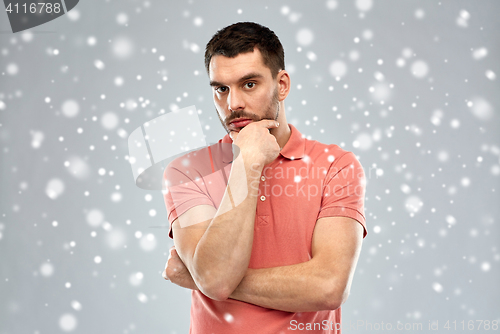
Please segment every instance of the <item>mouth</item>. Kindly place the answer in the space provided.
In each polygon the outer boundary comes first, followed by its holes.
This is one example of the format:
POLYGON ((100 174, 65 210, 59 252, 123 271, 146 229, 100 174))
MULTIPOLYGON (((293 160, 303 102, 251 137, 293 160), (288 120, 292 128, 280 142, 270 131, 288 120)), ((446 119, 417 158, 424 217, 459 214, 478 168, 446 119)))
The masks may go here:
POLYGON ((235 120, 234 120, 229 123, 229 125, 235 128, 239 128, 240 129, 244 127, 250 123, 254 121, 253 120, 246 118, 239 118, 235 120))

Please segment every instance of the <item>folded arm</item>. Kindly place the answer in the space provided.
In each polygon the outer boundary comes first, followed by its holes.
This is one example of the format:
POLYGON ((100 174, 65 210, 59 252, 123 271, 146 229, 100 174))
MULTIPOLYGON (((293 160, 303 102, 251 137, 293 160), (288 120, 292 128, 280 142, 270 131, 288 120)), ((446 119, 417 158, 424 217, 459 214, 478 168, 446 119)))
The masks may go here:
POLYGON ((306 262, 288 266, 260 269, 248 269, 247 273, 230 297, 236 299, 268 308, 292 312, 302 312, 338 309, 347 299, 356 265, 361 248, 363 228, 358 222, 353 219, 345 217, 325 217, 318 220, 314 231, 312 245, 312 259, 306 262))
POLYGON ((254 177, 258 182, 259 172, 255 177, 251 176, 252 171, 244 165, 239 169, 233 166, 228 181, 228 186, 224 194, 218 210, 209 205, 199 205, 190 209, 174 220, 172 227, 174 242, 178 255, 189 271, 195 283, 204 294, 213 299, 218 300, 227 299, 229 295, 237 286, 246 272, 250 259, 253 237, 257 191, 258 187, 250 186, 254 177), (249 194, 237 207, 233 207, 237 191, 248 188, 249 194))
MULTIPOLYGON (((326 310, 332 310, 338 308, 348 297, 363 238, 363 227, 356 220, 346 217, 325 217, 318 220, 315 227, 312 244, 312 259, 306 262, 288 266, 260 269, 247 269, 246 274, 236 288, 231 294, 230 298, 254 304, 262 307, 291 312, 302 312, 326 310)), ((167 263, 167 275, 172 282, 187 288, 196 289, 196 285, 189 276, 189 272, 182 272, 182 262, 169 259, 171 264, 167 263), (178 274, 174 275, 172 268, 175 267, 178 274), (172 274, 168 276, 168 266, 172 274)))

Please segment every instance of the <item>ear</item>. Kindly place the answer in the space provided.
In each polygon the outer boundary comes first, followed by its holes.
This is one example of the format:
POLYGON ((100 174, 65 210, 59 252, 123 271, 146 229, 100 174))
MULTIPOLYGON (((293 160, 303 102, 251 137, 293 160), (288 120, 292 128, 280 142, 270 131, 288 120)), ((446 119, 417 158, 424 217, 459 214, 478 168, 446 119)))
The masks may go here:
POLYGON ((276 79, 278 84, 278 94, 279 100, 280 102, 286 99, 286 98, 289 93, 291 85, 290 77, 287 71, 283 70, 281 70, 277 75, 276 79))

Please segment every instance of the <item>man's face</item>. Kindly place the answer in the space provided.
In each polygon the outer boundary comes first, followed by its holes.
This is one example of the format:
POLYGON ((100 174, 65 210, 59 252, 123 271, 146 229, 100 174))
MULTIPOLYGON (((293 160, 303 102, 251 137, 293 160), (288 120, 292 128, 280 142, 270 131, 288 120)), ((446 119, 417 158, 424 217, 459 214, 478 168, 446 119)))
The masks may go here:
POLYGON ((255 48, 253 52, 240 54, 233 58, 217 55, 211 59, 209 70, 210 83, 212 87, 214 101, 220 121, 227 132, 234 131, 239 131, 250 122, 264 119, 277 120, 279 111, 278 84, 272 77, 270 69, 264 65, 263 59, 259 50, 255 48))

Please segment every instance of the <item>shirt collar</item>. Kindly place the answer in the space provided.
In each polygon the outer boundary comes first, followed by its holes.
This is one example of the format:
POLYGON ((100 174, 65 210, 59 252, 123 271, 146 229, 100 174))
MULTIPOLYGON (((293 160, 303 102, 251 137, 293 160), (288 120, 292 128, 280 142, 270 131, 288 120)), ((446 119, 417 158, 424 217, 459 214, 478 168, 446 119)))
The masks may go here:
MULTIPOLYGON (((301 159, 304 157, 305 147, 305 138, 299 131, 296 127, 289 123, 288 125, 291 131, 291 135, 285 145, 280 152, 282 156, 290 160, 301 159)), ((230 137, 227 133, 221 140, 222 143, 232 143, 232 139, 230 137)))
POLYGON ((304 157, 305 147, 305 139, 298 129, 293 126, 292 124, 288 124, 291 131, 291 135, 283 148, 280 153, 284 157, 291 160, 297 159, 301 159, 304 157))

